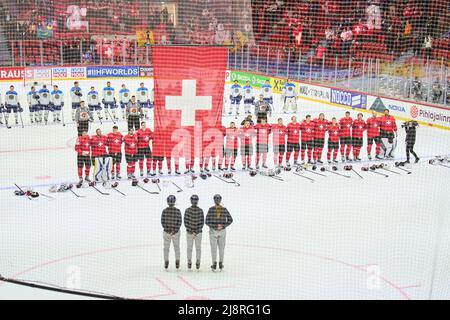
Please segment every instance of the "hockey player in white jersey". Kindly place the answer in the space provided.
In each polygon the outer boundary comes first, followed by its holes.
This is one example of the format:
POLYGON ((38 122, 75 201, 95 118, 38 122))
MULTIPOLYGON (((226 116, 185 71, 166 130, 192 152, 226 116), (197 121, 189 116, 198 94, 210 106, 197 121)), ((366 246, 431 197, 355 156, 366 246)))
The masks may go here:
POLYGON ((92 113, 96 112, 99 120, 101 123, 102 117, 101 112, 102 108, 100 102, 99 94, 98 93, 95 89, 96 88, 92 86, 87 96, 87 100, 89 109, 92 113))
POLYGON ((51 111, 51 106, 50 104, 51 100, 50 91, 48 90, 46 85, 43 85, 42 89, 39 92, 40 100, 39 98, 40 106, 39 117, 42 118, 42 113, 43 113, 45 125, 48 121, 49 112, 51 111))
POLYGON ((82 92, 78 82, 77 80, 75 83, 74 81, 74 87, 71 88, 71 92, 72 108, 72 120, 75 121, 75 116, 76 110, 80 107, 80 103, 82 98, 82 92))
POLYGON ((122 112, 122 118, 125 119, 126 113, 126 107, 130 101, 131 97, 130 90, 126 88, 125 84, 122 84, 121 89, 119 92, 119 101, 122 112))
POLYGON ((145 87, 144 83, 140 83, 140 87, 137 90, 137 99, 143 110, 145 119, 146 119, 150 118, 148 117, 149 109, 153 107, 152 106, 149 95, 149 89, 145 87))
POLYGON ((247 81, 245 87, 244 85, 243 90, 244 106, 245 114, 251 114, 251 108, 254 104, 255 98, 253 90, 253 88, 250 83, 250 81, 247 81))
POLYGON ((29 106, 30 116, 30 120, 32 124, 36 122, 37 123, 41 122, 42 120, 42 112, 40 113, 41 108, 40 107, 40 96, 38 92, 36 90, 34 86, 33 85, 28 93, 27 98, 27 99, 29 106))
POLYGON ((230 108, 229 115, 232 115, 233 111, 233 105, 235 105, 236 109, 236 116, 239 115, 239 111, 240 103, 242 99, 242 89, 241 84, 240 86, 238 82, 237 79, 231 87, 230 96, 230 108))
POLYGON ((271 85, 269 80, 266 80, 264 84, 262 85, 261 89, 261 93, 263 96, 263 100, 270 105, 272 111, 273 109, 273 89, 271 85))
POLYGON ((64 105, 64 101, 63 92, 59 89, 57 85, 53 85, 53 90, 51 93, 51 110, 53 114, 53 122, 61 122, 62 110, 62 109, 64 105))
POLYGON ((110 81, 109 83, 108 81, 106 86, 103 90, 103 100, 102 100, 104 107, 106 121, 107 119, 108 121, 109 109, 111 110, 111 118, 112 116, 114 120, 117 120, 115 108, 116 109, 117 107, 115 95, 115 89, 112 87, 110 81))
POLYGON ((0 125, 3 125, 3 114, 4 114, 6 110, 2 102, 2 98, 0 93, 0 125))
POLYGON ((18 95, 14 88, 14 86, 10 86, 10 90, 5 93, 5 103, 4 108, 5 112, 4 117, 5 115, 5 123, 8 128, 9 128, 9 123, 8 125, 9 117, 10 113, 13 112, 14 113, 15 121, 16 125, 18 125, 18 113, 24 112, 23 111, 18 100, 18 95))
POLYGON ((284 86, 282 90, 282 100, 284 104, 283 108, 283 112, 286 113, 290 110, 294 112, 295 114, 297 111, 297 100, 296 85, 293 83, 288 79, 284 86))

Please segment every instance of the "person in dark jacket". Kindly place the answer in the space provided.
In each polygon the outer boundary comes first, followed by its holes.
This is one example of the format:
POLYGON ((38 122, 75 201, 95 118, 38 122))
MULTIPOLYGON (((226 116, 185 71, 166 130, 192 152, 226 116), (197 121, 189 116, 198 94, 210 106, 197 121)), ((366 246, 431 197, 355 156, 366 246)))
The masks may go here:
POLYGON ((415 121, 407 121, 401 126, 405 128, 406 134, 406 156, 407 158, 406 163, 410 163, 410 154, 412 154, 415 158, 415 163, 417 163, 420 159, 414 151, 414 147, 416 139, 416 128, 420 125, 415 121))
POLYGON ((193 245, 195 241, 196 253, 196 269, 198 270, 200 267, 201 251, 202 231, 204 223, 204 213, 202 209, 198 207, 199 198, 198 195, 192 195, 190 199, 192 206, 186 209, 184 217, 184 224, 186 228, 187 247, 187 251, 188 269, 191 269, 192 265, 192 259, 193 245))
POLYGON ((219 268, 222 270, 224 266, 223 264, 224 258, 224 254, 226 238, 226 229, 233 221, 232 217, 226 208, 221 205, 222 197, 217 194, 213 197, 215 205, 209 209, 206 218, 206 225, 210 227, 210 239, 212 258, 212 263, 211 268, 214 272, 217 267, 217 247, 219 250, 219 268))
POLYGON ((179 269, 180 259, 180 233, 179 231, 182 224, 182 218, 181 211, 177 208, 175 208, 176 198, 174 195, 170 195, 167 199, 168 207, 163 210, 161 218, 161 223, 163 227, 164 253, 165 269, 167 269, 169 265, 169 248, 172 241, 175 253, 176 261, 176 268, 179 269))

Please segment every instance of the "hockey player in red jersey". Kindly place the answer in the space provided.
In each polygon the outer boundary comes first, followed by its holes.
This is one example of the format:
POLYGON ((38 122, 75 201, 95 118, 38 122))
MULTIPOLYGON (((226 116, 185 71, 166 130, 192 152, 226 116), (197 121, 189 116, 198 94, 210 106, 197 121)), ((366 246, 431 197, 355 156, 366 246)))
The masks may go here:
POLYGON ((360 156, 359 158, 361 147, 362 149, 363 143, 363 136, 364 132, 366 129, 366 124, 364 120, 363 119, 363 114, 359 113, 356 120, 354 120, 352 127, 352 139, 353 153, 353 157, 354 161, 361 161, 360 156))
POLYGON ((340 119, 339 123, 340 127, 340 142, 341 158, 344 163, 345 160, 350 161, 351 161, 349 156, 351 151, 352 146, 351 137, 351 130, 353 122, 353 120, 350 115, 350 111, 347 111, 344 118, 340 119))
POLYGON ((336 118, 332 118, 332 120, 328 127, 328 147, 327 156, 328 164, 331 164, 332 162, 337 163, 337 157, 339 149, 339 134, 340 128, 338 123, 337 122, 336 118))
POLYGON ((290 167, 290 160, 292 152, 294 152, 294 165, 297 165, 300 152, 300 133, 301 125, 297 120, 296 116, 291 117, 291 123, 288 124, 286 132, 287 134, 287 145, 286 162, 286 166, 290 167))
POLYGON ((323 113, 319 113, 319 118, 314 120, 314 145, 313 158, 315 163, 323 164, 322 163, 322 154, 324 146, 325 137, 326 131, 327 133, 329 121, 325 119, 325 117, 323 113))
POLYGON ((135 133, 133 128, 129 128, 129 134, 128 134, 124 137, 125 149, 125 156, 127 164, 127 175, 128 179, 135 179, 134 173, 135 171, 135 164, 137 160, 138 148, 137 149, 138 143, 138 139, 136 134, 135 133))
POLYGON ((308 163, 312 163, 313 159, 312 152, 313 154, 314 144, 314 129, 315 125, 311 119, 311 115, 307 115, 305 120, 302 121, 301 128, 301 157, 302 163, 303 165, 306 161, 305 154, 307 152, 308 159, 308 163))
POLYGON ((83 166, 85 170, 85 182, 92 182, 89 178, 90 173, 91 161, 91 142, 90 138, 87 134, 87 131, 84 130, 78 138, 77 138, 75 146, 75 150, 77 153, 77 161, 78 175, 80 180, 79 182, 80 186, 83 182, 83 166))
POLYGON ((254 127, 256 131, 257 136, 256 155, 257 155, 256 162, 256 169, 260 169, 260 162, 262 157, 262 167, 267 168, 266 160, 267 162, 268 145, 269 135, 271 131, 271 126, 267 122, 265 118, 261 118, 260 123, 254 127))
POLYGON ((106 136, 108 137, 107 142, 109 155, 111 156, 113 165, 112 170, 112 174, 111 178, 114 180, 116 177, 119 181, 121 178, 120 172, 120 168, 122 157, 122 153, 123 135, 119 131, 117 126, 113 126, 113 131, 106 136))
POLYGON ((95 135, 91 137, 92 160, 94 165, 94 178, 96 182, 99 182, 101 178, 103 183, 110 179, 110 172, 109 174, 110 166, 110 158, 107 153, 107 136, 102 134, 101 129, 97 129, 95 135))
POLYGON ((147 177, 151 175, 152 161, 153 160, 150 146, 150 142, 153 138, 153 133, 151 129, 147 127, 146 122, 141 122, 141 128, 137 131, 136 135, 138 140, 138 156, 140 173, 140 177, 144 177, 144 160, 146 160, 147 177))
POLYGON ((366 122, 367 136, 367 149, 368 159, 371 160, 372 158, 371 154, 373 142, 376 146, 376 153, 375 151, 376 157, 377 159, 381 159, 380 154, 381 150, 380 127, 380 119, 381 118, 377 117, 377 113, 375 111, 372 113, 372 117, 368 118, 366 122))
POLYGON ((380 119, 380 135, 382 143, 381 147, 384 153, 384 158, 394 158, 393 153, 396 147, 397 128, 396 121, 394 117, 390 115, 389 110, 385 108, 384 115, 380 119))
POLYGON ((272 138, 273 149, 274 155, 274 164, 276 167, 280 167, 283 165, 283 161, 284 155, 286 151, 286 139, 287 133, 286 135, 287 127, 283 123, 283 118, 278 118, 278 123, 271 126, 272 138))
POLYGON ((231 122, 229 127, 226 129, 226 133, 225 140, 226 138, 225 147, 225 170, 228 170, 235 171, 235 162, 238 152, 239 138, 238 140, 239 134, 239 130, 236 126, 234 122, 231 122))
POLYGON ((253 146, 253 138, 255 135, 255 129, 251 126, 249 121, 245 121, 244 125, 240 130, 239 135, 241 142, 241 151, 243 170, 250 169, 248 170, 253 170, 252 166, 253 146))

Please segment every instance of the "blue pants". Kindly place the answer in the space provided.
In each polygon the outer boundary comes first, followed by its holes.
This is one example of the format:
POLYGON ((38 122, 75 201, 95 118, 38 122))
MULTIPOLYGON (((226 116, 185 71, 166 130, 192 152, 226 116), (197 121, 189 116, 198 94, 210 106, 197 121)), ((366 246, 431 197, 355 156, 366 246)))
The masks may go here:
POLYGON ((242 100, 242 96, 238 96, 236 97, 230 96, 230 100, 231 104, 240 104, 241 100, 242 100))
POLYGON ((267 103, 271 105, 273 104, 273 98, 264 98, 263 101, 265 101, 267 103))
POLYGON ((40 105, 41 110, 48 111, 52 111, 52 106, 50 105, 40 105))
POLYGON ((51 110, 52 111, 61 111, 62 110, 62 106, 60 106, 52 105, 51 110))
POLYGON ((153 108, 153 104, 151 103, 145 102, 147 103, 141 103, 142 108, 146 108, 150 109, 153 108))
POLYGON ((21 107, 20 106, 6 105, 6 113, 12 113, 12 112, 14 113, 21 112, 23 111, 21 107))
POLYGON ((37 112, 42 110, 40 105, 32 105, 31 107, 30 105, 29 111, 32 112, 37 112))
POLYGON ((106 109, 111 108, 109 109, 113 109, 117 108, 117 107, 116 103, 112 102, 105 102, 104 104, 104 108, 106 109))
POLYGON ((120 103, 120 107, 123 109, 125 109, 127 105, 126 103, 120 103))
POLYGON ((90 111, 93 111, 102 110, 102 106, 101 108, 100 104, 96 105, 90 105, 88 106, 90 111))
POLYGON ((80 108, 80 103, 72 103, 72 109, 76 109, 80 108))

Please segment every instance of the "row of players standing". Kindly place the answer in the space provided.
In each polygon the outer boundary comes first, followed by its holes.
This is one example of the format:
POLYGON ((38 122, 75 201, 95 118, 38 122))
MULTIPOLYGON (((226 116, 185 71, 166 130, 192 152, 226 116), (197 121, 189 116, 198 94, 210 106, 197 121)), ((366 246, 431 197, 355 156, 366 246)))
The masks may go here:
MULTIPOLYGON (((48 123, 50 114, 53 114, 53 122, 58 123, 64 120, 62 110, 64 106, 64 94, 56 84, 51 92, 44 83, 39 91, 36 86, 32 86, 27 95, 27 100, 31 125, 32 124, 48 123)), ((102 99, 93 85, 87 95, 87 105, 91 113, 96 112, 97 116, 100 121, 103 119, 102 110, 104 110, 104 116, 107 121, 110 118, 117 120, 116 109, 120 107, 122 111, 122 118, 126 119, 126 108, 131 101, 133 96, 128 88, 123 84, 118 94, 118 99, 119 103, 117 103, 115 90, 108 81, 105 88, 104 86, 102 99)), ((24 111, 19 101, 19 96, 13 85, 5 94, 5 101, 3 105, 0 96, 0 124, 3 124, 3 117, 4 115, 6 125, 9 126, 10 116, 13 113, 15 120, 15 124, 18 125, 19 118, 19 114, 24 111)), ((137 100, 144 111, 144 117, 148 119, 149 111, 153 106, 154 90, 149 90, 142 82, 136 92, 137 100)), ((76 81, 70 91, 72 107, 72 121, 76 120, 75 116, 83 100, 83 93, 78 81, 76 81)))
MULTIPOLYGON (((204 148, 209 154, 204 153, 199 159, 201 171, 208 171, 211 162, 213 171, 218 163, 218 170, 235 170, 235 163, 240 148, 243 169, 253 170, 253 161, 256 165, 256 169, 267 168, 267 156, 269 152, 269 137, 272 136, 274 166, 282 167, 284 160, 287 167, 291 166, 292 155, 294 166, 303 163, 322 163, 326 135, 328 135, 327 152, 328 163, 337 162, 339 149, 342 161, 361 161, 360 154, 363 143, 364 132, 367 132, 367 150, 368 160, 372 159, 372 150, 375 143, 375 154, 378 159, 393 158, 397 128, 396 122, 387 109, 381 118, 375 113, 365 122, 361 113, 353 120, 348 111, 338 122, 335 117, 328 121, 323 113, 313 120, 309 114, 300 123, 294 115, 287 127, 279 117, 277 124, 267 124, 267 115, 259 114, 258 123, 254 124, 249 120, 245 120, 239 129, 233 121, 228 128, 223 127, 218 133, 218 141, 222 141, 214 148, 204 148), (254 140, 256 140, 256 159, 254 159, 254 140), (352 152, 353 159, 349 158, 352 152)), ((155 135, 144 121, 136 132, 136 121, 139 122, 143 114, 137 101, 126 109, 132 122, 127 135, 123 136, 115 125, 112 132, 104 136, 99 128, 93 137, 88 136, 87 124, 90 120, 80 120, 79 125, 80 136, 77 141, 75 149, 78 154, 78 174, 81 181, 83 180, 83 166, 85 170, 85 177, 89 181, 91 161, 99 168, 109 167, 105 159, 112 159, 112 176, 107 175, 106 180, 120 178, 120 166, 122 159, 122 146, 125 145, 125 157, 127 164, 127 178, 135 179, 136 163, 139 162, 140 176, 144 177, 144 164, 146 164, 147 176, 155 176, 158 168, 158 174, 162 174, 162 164, 166 159, 168 175, 172 173, 172 160, 175 165, 175 173, 180 175, 179 158, 157 157, 152 155, 150 143, 165 139, 164 134, 155 135)), ((194 159, 186 159, 186 173, 193 173, 194 159)), ((89 115, 89 111, 83 103, 78 111, 89 115)), ((95 179, 104 173, 94 171, 95 179)))

